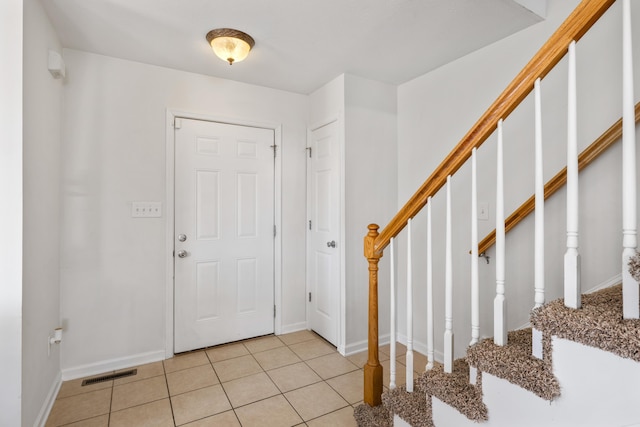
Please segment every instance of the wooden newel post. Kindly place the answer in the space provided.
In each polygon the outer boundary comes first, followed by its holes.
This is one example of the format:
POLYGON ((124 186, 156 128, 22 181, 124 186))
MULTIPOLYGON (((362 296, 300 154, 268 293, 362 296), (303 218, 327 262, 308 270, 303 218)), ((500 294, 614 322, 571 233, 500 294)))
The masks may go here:
POLYGON ((376 253, 375 248, 375 241, 379 234, 378 232, 379 226, 371 223, 368 227, 369 231, 364 240, 364 254, 368 261, 369 265, 369 306, 368 329, 368 360, 364 368, 364 402, 371 406, 377 406, 382 403, 381 398, 383 387, 383 369, 379 362, 378 349, 378 263, 383 253, 376 253))

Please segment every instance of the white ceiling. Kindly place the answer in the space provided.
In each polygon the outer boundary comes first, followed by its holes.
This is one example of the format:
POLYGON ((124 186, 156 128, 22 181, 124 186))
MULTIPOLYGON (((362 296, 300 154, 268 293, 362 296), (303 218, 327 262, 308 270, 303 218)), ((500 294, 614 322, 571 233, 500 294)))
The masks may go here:
POLYGON ((58 33, 64 47, 300 93, 308 94, 342 73, 349 73, 366 78, 394 84, 403 83, 540 21, 541 17, 531 11, 544 11, 545 0, 41 0, 58 33), (208 31, 220 27, 229 27, 248 32, 257 42, 246 61, 231 66, 218 59, 207 44, 205 36, 208 31))

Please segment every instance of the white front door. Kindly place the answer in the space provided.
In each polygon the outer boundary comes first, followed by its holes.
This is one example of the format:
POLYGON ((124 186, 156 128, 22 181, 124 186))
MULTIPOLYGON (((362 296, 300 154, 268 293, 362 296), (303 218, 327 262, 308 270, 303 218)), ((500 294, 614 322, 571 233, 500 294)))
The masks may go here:
POLYGON ((175 162, 174 311, 174 349, 176 353, 274 332, 274 130, 187 119, 176 119, 175 140, 175 162))
POLYGON ((308 195, 309 217, 307 263, 309 292, 308 299, 308 316, 309 328, 315 331, 333 344, 337 346, 340 308, 340 266, 342 243, 340 239, 340 147, 337 132, 337 123, 334 122, 310 132, 308 167, 308 195))

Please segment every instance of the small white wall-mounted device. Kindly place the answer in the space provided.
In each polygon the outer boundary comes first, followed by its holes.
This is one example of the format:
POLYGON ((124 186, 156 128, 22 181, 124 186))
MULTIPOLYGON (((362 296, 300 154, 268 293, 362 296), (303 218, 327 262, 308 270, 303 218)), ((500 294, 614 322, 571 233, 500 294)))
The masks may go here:
POLYGON ((55 344, 59 344, 62 340, 62 327, 59 327, 55 329, 53 335, 48 337, 48 354, 50 357, 51 349, 51 345, 55 344))
POLYGON ((63 60, 61 55, 57 52, 53 50, 49 50, 48 63, 48 69, 52 76, 57 79, 63 79, 66 74, 66 68, 63 60))

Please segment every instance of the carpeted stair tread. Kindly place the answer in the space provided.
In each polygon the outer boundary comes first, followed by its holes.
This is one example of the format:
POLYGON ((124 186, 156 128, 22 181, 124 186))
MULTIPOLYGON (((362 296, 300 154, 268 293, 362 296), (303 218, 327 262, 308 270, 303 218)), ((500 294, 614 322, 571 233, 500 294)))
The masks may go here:
POLYGON ((467 362, 463 359, 456 359, 453 365, 453 372, 450 374, 445 373, 443 365, 439 363, 434 363, 434 368, 422 374, 416 381, 419 386, 426 391, 427 395, 434 396, 458 410, 462 414, 471 420, 478 421, 486 421, 488 418, 488 410, 482 399, 482 395, 481 384, 473 385, 469 384, 469 370, 467 362))
POLYGON ((425 393, 417 383, 414 387, 414 392, 408 393, 404 385, 398 387, 393 390, 389 390, 382 395, 383 405, 390 409, 391 413, 395 414, 414 427, 434 427, 431 415, 432 414, 431 401, 431 397, 427 398, 425 393))
POLYGON ((623 319, 622 312, 622 286, 618 285, 589 294, 582 295, 582 309, 565 308, 563 299, 554 300, 542 307, 533 310, 531 316, 531 323, 536 329, 541 330, 544 334, 548 334, 607 351, 624 358, 640 361, 640 319, 623 319))
POLYGON ((354 408, 354 417, 359 427, 393 427, 393 418, 388 408, 383 404, 378 406, 372 407, 365 403, 362 403, 354 408))
POLYGON ((495 345, 492 338, 485 339, 467 349, 467 362, 480 371, 489 373, 497 377, 504 379, 529 391, 546 400, 552 400, 561 394, 559 384, 548 365, 543 361, 531 355, 531 347, 532 343, 531 328, 508 332, 508 344, 504 346, 495 345))

